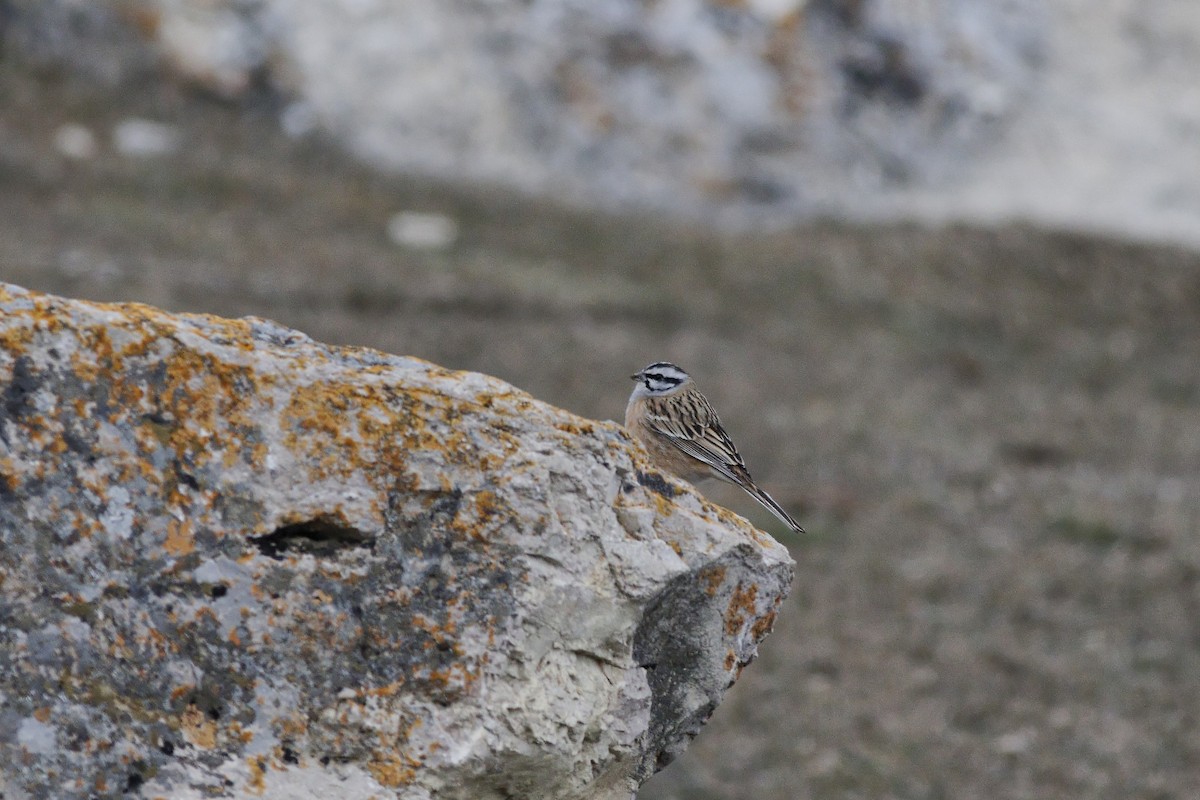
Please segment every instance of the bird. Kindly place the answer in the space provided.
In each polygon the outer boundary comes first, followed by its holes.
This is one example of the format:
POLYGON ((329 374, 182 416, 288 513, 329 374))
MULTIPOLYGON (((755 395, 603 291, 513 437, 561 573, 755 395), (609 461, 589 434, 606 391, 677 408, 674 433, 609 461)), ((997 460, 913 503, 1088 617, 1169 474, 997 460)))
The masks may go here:
POLYGON ((699 390, 689 374, 673 363, 661 361, 650 364, 630 377, 636 382, 625 411, 625 426, 632 436, 645 446, 655 465, 691 482, 709 478, 716 478, 739 486, 797 534, 804 530, 773 498, 754 483, 742 457, 709 402, 699 390))

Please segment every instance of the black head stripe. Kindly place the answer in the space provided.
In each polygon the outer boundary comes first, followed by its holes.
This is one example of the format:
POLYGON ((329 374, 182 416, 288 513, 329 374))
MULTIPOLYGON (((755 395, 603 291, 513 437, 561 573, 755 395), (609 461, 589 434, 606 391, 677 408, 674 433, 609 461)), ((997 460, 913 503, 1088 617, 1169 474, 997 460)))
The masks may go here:
POLYGON ((688 376, 681 368, 669 362, 655 362, 644 368, 636 377, 641 380, 649 391, 653 393, 664 393, 669 392, 687 382, 688 376))

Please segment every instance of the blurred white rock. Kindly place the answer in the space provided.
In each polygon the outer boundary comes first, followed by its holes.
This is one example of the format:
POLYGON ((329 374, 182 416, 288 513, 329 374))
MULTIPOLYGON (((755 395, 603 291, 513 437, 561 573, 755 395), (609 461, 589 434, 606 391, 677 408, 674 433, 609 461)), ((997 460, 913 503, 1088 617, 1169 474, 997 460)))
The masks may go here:
POLYGON ((404 211, 396 214, 388 221, 387 233, 390 240, 397 245, 415 249, 432 250, 442 250, 452 246, 458 237, 459 229, 457 222, 449 217, 442 214, 412 211, 404 211))
POLYGON ((168 155, 178 150, 180 143, 180 132, 176 126, 140 118, 127 118, 118 123, 113 130, 113 145, 120 154, 134 158, 147 158, 168 155))
POLYGON ((314 110, 310 104, 303 102, 292 102, 285 107, 280 116, 280 125, 285 134, 291 138, 301 138, 316 130, 318 120, 314 110))
POLYGON ((998 736, 994 742, 995 750, 1002 755, 1017 756, 1029 751, 1035 742, 1037 732, 1031 728, 1022 728, 1022 729, 998 736))
POLYGON ((159 7, 157 34, 161 51, 173 69, 222 96, 234 97, 252 86, 257 72, 263 67, 271 56, 273 18, 261 0, 237 0, 230 2, 207 0, 153 0, 151 4, 159 7))
MULTIPOLYGON (((1191 0, 833 0, 662 1, 642 4, 625 0, 494 0, 475 2, 354 0, 93 0, 38 0, 39 9, 136 5, 157 21, 144 29, 161 60, 212 91, 227 97, 269 86, 293 103, 279 119, 288 136, 302 136, 316 126, 357 156, 383 170, 454 183, 508 187, 594 209, 647 210, 741 226, 775 225, 815 217, 993 224, 1020 219, 1047 226, 1200 244, 1200 88, 1200 3, 1191 0)), ((42 30, 23 35, 32 42, 54 38, 66 17, 42 12, 42 30)))
POLYGON ((56 150, 65 157, 76 160, 87 160, 95 157, 98 152, 98 146, 94 134, 86 126, 76 123, 65 123, 56 130, 53 139, 56 150))

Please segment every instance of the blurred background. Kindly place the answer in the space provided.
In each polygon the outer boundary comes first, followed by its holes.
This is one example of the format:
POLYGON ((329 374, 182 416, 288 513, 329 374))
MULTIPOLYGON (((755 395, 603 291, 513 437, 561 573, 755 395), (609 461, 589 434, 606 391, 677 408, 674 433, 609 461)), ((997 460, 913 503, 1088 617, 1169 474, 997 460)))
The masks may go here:
POLYGON ((655 359, 674 360, 696 375, 758 478, 811 532, 794 538, 738 491, 708 485, 703 491, 778 535, 798 562, 794 588, 772 635, 687 754, 645 785, 641 798, 1193 798, 1200 787, 1200 126, 1200 6, 1192 0, 422 0, 0 0, 0 279, 73 297, 146 302, 173 310, 270 317, 328 342, 371 347, 492 374, 585 417, 620 420, 634 370, 655 359))

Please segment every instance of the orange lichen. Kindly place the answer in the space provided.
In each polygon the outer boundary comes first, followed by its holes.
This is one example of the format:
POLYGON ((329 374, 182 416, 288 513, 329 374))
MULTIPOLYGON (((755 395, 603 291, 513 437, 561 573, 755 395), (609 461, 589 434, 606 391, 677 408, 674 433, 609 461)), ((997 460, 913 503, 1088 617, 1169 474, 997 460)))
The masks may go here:
POLYGON ((134 658, 134 651, 127 644, 123 634, 117 633, 113 638, 110 645, 106 650, 110 656, 124 660, 128 660, 134 658))
POLYGON ((307 732, 307 722, 303 716, 296 714, 292 714, 275 719, 275 725, 281 738, 290 738, 295 739, 304 736, 307 732))
POLYGON ((195 549, 195 543, 192 531, 192 522, 188 519, 170 519, 167 525, 167 532, 163 544, 164 549, 173 555, 180 557, 192 553, 195 549))
POLYGON ((20 484, 20 480, 16 474, 16 467, 12 459, 8 457, 0 457, 0 480, 9 492, 14 492, 20 484))
POLYGON ((194 704, 189 704, 181 716, 179 728, 187 740, 194 745, 202 749, 211 749, 216 746, 217 732, 216 722, 210 719, 194 704))
POLYGON ((249 779, 247 783, 247 790, 254 795, 260 796, 264 793, 266 788, 265 779, 265 770, 266 766, 264 760, 259 756, 246 757, 246 762, 249 773, 249 779))
POLYGON ((323 382, 297 386, 291 392, 288 404, 282 414, 283 425, 291 427, 284 440, 287 446, 297 452, 305 454, 315 464, 314 471, 325 475, 338 473, 340 465, 348 461, 357 462, 359 441, 349 433, 354 429, 351 424, 358 411, 358 401, 350 396, 355 388, 341 383, 323 382))
POLYGON ((231 737, 245 744, 252 742, 255 737, 253 730, 244 728, 240 722, 232 721, 229 727, 229 733, 231 737))
POLYGON ((755 641, 760 641, 772 630, 777 614, 773 609, 757 619, 751 627, 751 635, 755 641))
POLYGON ((426 680, 430 685, 442 690, 455 690, 468 691, 477 680, 482 672, 481 668, 471 669, 464 663, 456 662, 443 669, 430 669, 426 676, 426 680))
POLYGON ((167 637, 155 628, 146 626, 136 641, 139 645, 147 649, 153 650, 156 656, 161 658, 170 653, 178 651, 178 644, 167 637))
POLYGON ((423 631, 429 634, 438 645, 446 642, 448 637, 456 634, 456 625, 452 619, 447 619, 442 626, 419 613, 412 616, 411 625, 414 629, 423 631))
POLYGON ((204 618, 208 618, 215 622, 219 623, 219 619, 213 609, 208 606, 203 605, 195 608, 193 615, 193 621, 200 623, 204 618))
POLYGON ((173 702, 180 698, 193 692, 196 688, 194 684, 184 684, 177 687, 171 691, 170 698, 173 702))
POLYGON ((390 751, 376 752, 373 758, 368 762, 367 767, 374 779, 384 786, 394 788, 406 785, 416 777, 416 768, 421 766, 421 761, 390 751))
POLYGON ((493 490, 483 490, 472 495, 472 500, 474 504, 479 522, 486 523, 493 517, 506 515, 511 513, 511 509, 498 496, 493 490))
POLYGON ((554 427, 558 430, 576 436, 590 436, 594 434, 595 426, 590 422, 585 421, 579 418, 573 418, 569 421, 555 423, 554 427))
MULTIPOLYGON (((487 532, 495 526, 494 520, 511 518, 514 513, 511 507, 493 490, 482 490, 466 496, 453 518, 446 523, 449 530, 462 537, 481 542, 485 542, 487 532)), ((454 489, 447 483, 444 488, 444 493, 450 493, 454 489)))
POLYGON ((370 687, 363 689, 358 692, 358 696, 389 697, 397 694, 402 690, 405 685, 405 681, 401 680, 377 687, 370 687))
POLYGON ((756 617, 756 603, 758 587, 754 584, 746 585, 740 582, 732 594, 725 616, 725 630, 727 635, 734 636, 742 630, 747 620, 756 617))
POLYGON ((701 569, 698 573, 698 578, 706 584, 705 591, 709 597, 715 596, 724 581, 726 573, 726 567, 718 565, 711 565, 701 569))

